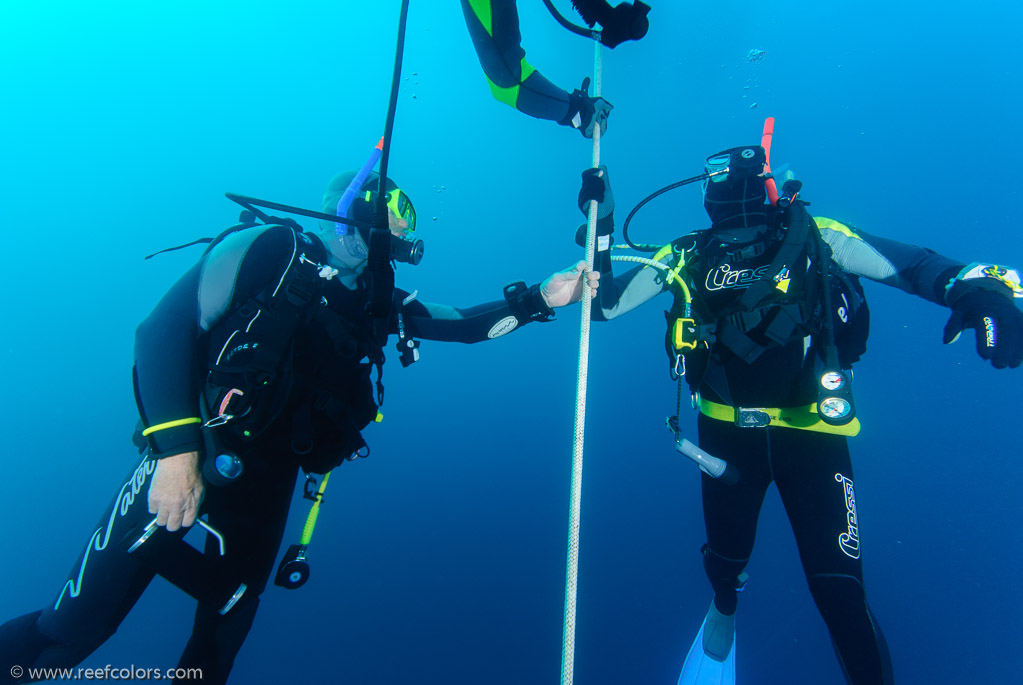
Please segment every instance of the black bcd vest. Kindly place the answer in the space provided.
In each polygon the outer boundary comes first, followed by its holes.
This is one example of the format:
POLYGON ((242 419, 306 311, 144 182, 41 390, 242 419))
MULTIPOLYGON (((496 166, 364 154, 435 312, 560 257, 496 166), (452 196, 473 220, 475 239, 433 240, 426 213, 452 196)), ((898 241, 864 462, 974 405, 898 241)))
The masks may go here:
POLYGON ((327 259, 321 243, 296 230, 297 250, 279 279, 271 279, 266 288, 231 308, 209 333, 207 375, 202 392, 207 451, 225 449, 244 455, 253 451, 257 438, 269 439, 277 449, 288 449, 307 472, 323 473, 352 457, 369 453, 360 431, 377 416, 378 402, 382 402, 383 387, 379 377, 383 362, 383 341, 373 339, 371 323, 365 310, 368 299, 362 281, 355 291, 320 276, 327 259), (378 368, 377 391, 375 396, 371 373, 374 364, 378 368))
MULTIPOLYGON (((675 297, 671 310, 665 312, 668 323, 666 349, 673 369, 677 367, 678 353, 685 352, 690 370, 704 368, 719 345, 747 363, 754 363, 764 351, 810 335, 818 348, 822 337, 821 330, 824 313, 820 289, 822 281, 812 256, 816 254, 816 229, 804 230, 802 244, 789 247, 788 263, 783 270, 776 261, 789 229, 783 224, 783 212, 775 212, 770 225, 736 229, 695 231, 673 242, 675 254, 685 254, 686 262, 683 273, 692 294, 691 310, 700 343, 693 351, 678 350, 675 346, 673 326, 685 313, 685 300, 678 289, 672 289, 675 297)), ((827 282, 831 292, 836 345, 842 367, 847 368, 865 353, 869 324, 869 312, 859 279, 831 262, 827 282)), ((690 383, 698 383, 702 374, 698 372, 689 375, 690 383)))

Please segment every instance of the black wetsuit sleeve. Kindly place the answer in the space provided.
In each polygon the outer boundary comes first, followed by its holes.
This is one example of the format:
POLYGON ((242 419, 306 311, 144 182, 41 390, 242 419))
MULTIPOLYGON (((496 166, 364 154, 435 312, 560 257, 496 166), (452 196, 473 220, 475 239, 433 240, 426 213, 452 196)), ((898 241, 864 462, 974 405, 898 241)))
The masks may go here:
POLYGON ((402 307, 404 324, 413 337, 430 340, 467 343, 475 343, 499 337, 533 321, 545 321, 553 317, 553 312, 543 301, 539 293, 539 286, 534 285, 522 294, 517 303, 504 300, 494 301, 466 308, 459 308, 415 300, 402 307))
POLYGON ((206 334, 236 303, 245 301, 278 279, 290 259, 294 238, 290 228, 271 226, 248 244, 245 236, 234 242, 226 241, 206 258, 194 266, 170 289, 136 330, 134 367, 133 372, 136 400, 152 457, 156 459, 202 449, 199 403, 199 387, 207 368, 206 334))
POLYGON ((526 62, 519 29, 519 21, 515 0, 460 0, 471 38, 494 97, 526 114, 538 118, 567 123, 570 107, 569 94, 552 83, 526 62))
POLYGON ((946 287, 964 267, 964 263, 948 258, 929 249, 876 236, 827 218, 819 217, 815 219, 825 241, 830 245, 835 262, 846 271, 894 287, 944 306, 946 287))
POLYGON ((135 361, 133 372, 136 400, 151 453, 156 458, 200 450, 202 446, 201 427, 199 421, 198 394, 199 364, 197 350, 200 333, 199 323, 198 288, 201 266, 197 263, 169 290, 146 319, 137 327, 135 341, 135 361))

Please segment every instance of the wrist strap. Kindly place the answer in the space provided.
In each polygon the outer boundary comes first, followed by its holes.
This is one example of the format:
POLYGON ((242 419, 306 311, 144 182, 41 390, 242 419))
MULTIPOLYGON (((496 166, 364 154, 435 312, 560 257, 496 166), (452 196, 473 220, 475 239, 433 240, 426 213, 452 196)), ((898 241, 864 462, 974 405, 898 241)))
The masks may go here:
POLYGON ((525 281, 519 281, 504 287, 504 297, 512 312, 521 323, 529 321, 549 321, 554 317, 554 312, 544 301, 541 294, 539 285, 526 286, 525 281))
POLYGON ((978 288, 999 292, 1013 298, 1023 298, 1023 289, 1020 274, 1017 270, 993 264, 983 263, 972 263, 961 270, 954 279, 949 282, 945 289, 945 295, 946 303, 950 306, 967 291, 973 288, 978 288))

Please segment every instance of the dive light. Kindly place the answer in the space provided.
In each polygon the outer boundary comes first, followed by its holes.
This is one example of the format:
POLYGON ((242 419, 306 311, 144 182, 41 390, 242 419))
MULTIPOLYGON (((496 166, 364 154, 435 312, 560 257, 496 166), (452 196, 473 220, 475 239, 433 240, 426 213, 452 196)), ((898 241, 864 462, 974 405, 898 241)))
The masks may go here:
POLYGON ((712 456, 687 439, 683 438, 675 444, 677 451, 690 459, 705 473, 712 478, 717 479, 728 485, 734 484, 738 479, 738 474, 735 468, 729 468, 728 464, 722 459, 712 456))
POLYGON ((689 440, 681 437, 678 416, 672 416, 667 419, 667 427, 675 434, 676 450, 691 460, 706 474, 712 478, 719 480, 727 485, 734 485, 739 479, 739 471, 724 460, 711 455, 689 440))

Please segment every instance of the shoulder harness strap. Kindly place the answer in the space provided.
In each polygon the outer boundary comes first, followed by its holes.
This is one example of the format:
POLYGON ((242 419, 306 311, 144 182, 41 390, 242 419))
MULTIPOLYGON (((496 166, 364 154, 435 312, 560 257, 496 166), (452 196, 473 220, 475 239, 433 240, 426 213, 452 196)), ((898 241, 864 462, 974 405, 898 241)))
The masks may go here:
POLYGON ((750 286, 739 300, 742 310, 751 311, 760 306, 761 302, 784 283, 789 270, 795 263, 806 246, 810 228, 810 222, 805 211, 795 216, 790 211, 782 215, 783 225, 787 224, 784 238, 777 253, 765 273, 765 277, 750 286))
MULTIPOLYGON (((321 277, 323 253, 321 246, 295 231, 293 255, 278 280, 234 308, 218 327, 220 334, 214 333, 210 353, 207 395, 212 421, 220 423, 252 414, 250 423, 268 423, 261 410, 263 389, 272 384, 286 368, 292 339, 297 328, 312 315, 311 309, 321 303, 325 280, 321 277)), ((253 434, 264 426, 245 426, 253 434)))

